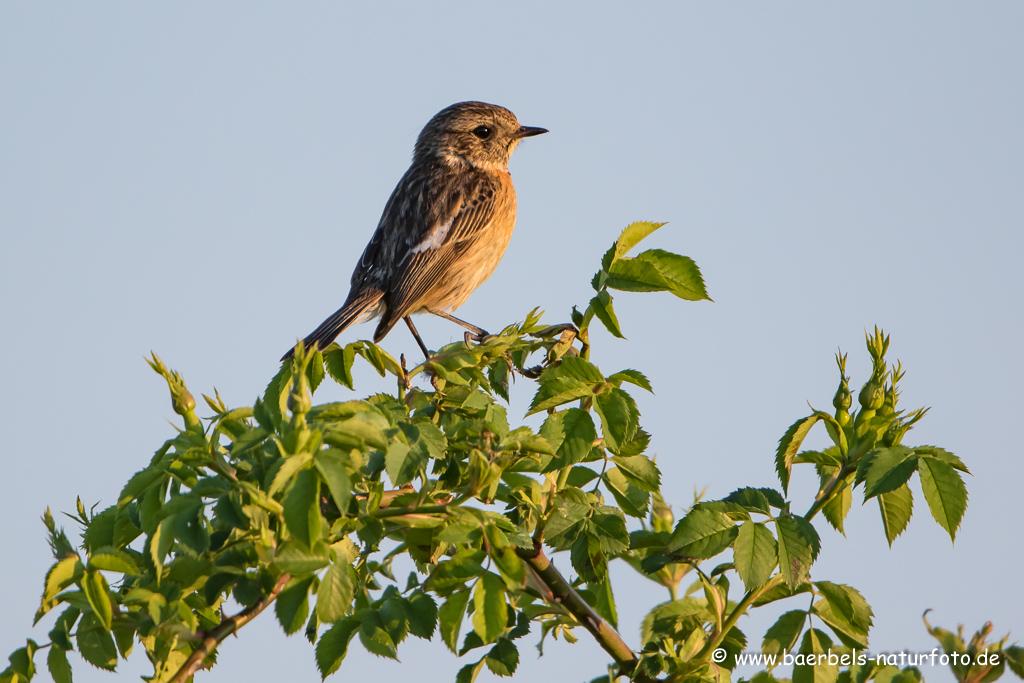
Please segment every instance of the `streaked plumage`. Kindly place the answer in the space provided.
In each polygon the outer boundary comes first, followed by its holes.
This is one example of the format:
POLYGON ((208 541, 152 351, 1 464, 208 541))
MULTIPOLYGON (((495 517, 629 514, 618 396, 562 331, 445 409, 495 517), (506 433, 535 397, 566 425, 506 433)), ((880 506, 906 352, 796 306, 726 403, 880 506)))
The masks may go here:
MULTIPOLYGON (((379 223, 354 270, 349 294, 343 306, 303 340, 308 349, 313 343, 323 350, 351 324, 380 316, 373 340, 378 343, 403 318, 416 334, 408 315, 421 312, 450 313, 462 305, 473 291, 491 275, 509 243, 516 217, 516 195, 508 169, 508 160, 521 138, 542 133, 545 129, 521 127, 510 110, 479 102, 462 102, 440 111, 422 130, 415 145, 413 161, 388 200, 379 223)), ((478 328, 451 318, 478 332, 478 328)))

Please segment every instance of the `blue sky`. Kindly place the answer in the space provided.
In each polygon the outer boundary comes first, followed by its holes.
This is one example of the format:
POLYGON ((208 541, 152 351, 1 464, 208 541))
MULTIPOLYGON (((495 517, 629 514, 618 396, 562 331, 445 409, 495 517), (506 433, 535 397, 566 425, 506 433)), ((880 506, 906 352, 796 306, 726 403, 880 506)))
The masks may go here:
MULTIPOLYGON (((1024 7, 1018 3, 647 3, 396 4, 358 8, 318 3, 192 3, 161 6, 120 3, 67 7, 11 2, 0 6, 0 342, 4 373, 5 473, 0 479, 0 547, 5 549, 0 654, 49 629, 29 629, 50 557, 39 518, 44 508, 72 511, 76 495, 103 508, 171 432, 167 391, 141 359, 152 349, 183 374, 196 395, 218 389, 230 405, 250 404, 276 370, 279 354, 341 304, 352 268, 409 159, 417 132, 436 111, 456 101, 478 99, 507 106, 525 123, 552 131, 522 144, 510 164, 520 200, 517 229, 501 266, 458 315, 494 331, 540 305, 552 322, 566 320, 572 304, 584 305, 601 255, 625 224, 638 219, 669 221, 648 243, 696 258, 715 302, 684 303, 665 295, 620 295, 615 303, 628 342, 597 336, 593 359, 606 372, 632 366, 651 376, 656 396, 637 396, 671 503, 684 507, 698 488, 717 498, 742 485, 774 485, 773 454, 778 437, 812 405, 828 407, 837 382, 833 352, 846 350, 857 387, 870 371, 862 333, 878 324, 893 336, 890 356, 906 366, 903 405, 933 407, 906 442, 941 445, 961 456, 972 470, 970 504, 955 546, 934 522, 918 492, 911 527, 888 549, 875 504, 852 509, 845 539, 820 524, 824 548, 812 576, 856 586, 875 609, 874 651, 932 649, 919 615, 931 607, 933 623, 975 629, 987 620, 1023 639, 1019 489, 1024 473, 1016 431, 1022 407, 1024 156, 1024 7)), ((285 638, 269 613, 223 647, 215 680, 318 680, 311 647, 299 637, 285 638)), ((461 663, 439 644, 413 643, 395 665, 352 647, 342 676, 397 675, 410 666, 423 681, 452 681, 461 663)), ((549 642, 542 660, 525 646, 519 676, 588 680, 602 672, 603 653, 582 634, 578 645, 549 642)), ((625 566, 615 569, 622 633, 633 644, 642 615, 664 596, 625 566)), ((423 319, 418 328, 433 347, 462 337, 449 322, 423 319)), ((782 607, 740 623, 756 644, 782 607)), ((408 332, 398 327, 383 343, 393 353, 417 353, 408 332)), ((796 477, 791 497, 809 503, 815 488, 808 471, 796 477)), ((515 387, 510 415, 523 415, 531 391, 525 382, 515 387)), ((366 371, 359 378, 361 395, 387 388, 366 371)), ((81 663, 76 681, 110 679, 81 663)), ((148 663, 136 656, 122 670, 145 674, 148 663)), ((372 334, 364 325, 346 332, 347 341, 372 334)), ((349 395, 343 389, 324 389, 320 401, 349 395)), ((952 680, 946 672, 925 670, 928 681, 952 680)))

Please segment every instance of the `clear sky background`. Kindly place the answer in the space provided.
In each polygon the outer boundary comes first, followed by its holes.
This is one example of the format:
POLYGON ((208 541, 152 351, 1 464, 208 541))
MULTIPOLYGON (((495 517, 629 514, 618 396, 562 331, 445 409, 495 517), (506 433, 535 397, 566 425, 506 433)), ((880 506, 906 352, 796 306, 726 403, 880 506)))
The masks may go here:
MULTIPOLYGON (((620 294, 615 303, 628 342, 596 334, 593 359, 606 373, 632 366, 651 376, 657 395, 636 395, 673 505, 686 506, 698 488, 717 498, 742 485, 775 485, 773 449, 788 425, 814 407, 828 408, 838 380, 832 354, 848 350, 855 388, 870 372, 863 331, 878 324, 893 336, 890 357, 905 362, 904 406, 933 408, 905 442, 944 446, 971 467, 969 507, 955 546, 931 518, 918 488, 911 526, 889 549, 874 502, 851 510, 845 539, 817 519, 824 546, 812 576, 857 586, 874 608, 873 651, 932 650, 920 613, 947 627, 994 622, 994 633, 1024 641, 1021 511, 1021 340, 1024 335, 1024 5, 1018 2, 702 3, 394 3, 380 7, 319 3, 50 4, 5 1, 0 7, 0 302, 3 444, 0 480, 0 656, 51 628, 29 629, 51 558, 39 520, 44 508, 72 511, 76 495, 102 510, 172 431, 167 388, 142 360, 152 348, 184 375, 195 396, 218 389, 229 405, 251 404, 277 369, 280 354, 342 303, 353 266, 409 159, 416 134, 434 113, 457 100, 480 99, 512 108, 522 122, 552 131, 522 144, 511 162, 519 197, 519 225, 499 270, 460 310, 460 316, 495 331, 540 305, 551 322, 565 321, 572 304, 586 304, 601 254, 629 221, 670 221, 648 244, 689 255, 700 264, 715 303, 686 303, 666 295, 620 294)), ((312 649, 300 635, 286 638, 269 612, 221 647, 219 667, 202 680, 318 680, 312 649)), ((339 676, 451 681, 462 663, 439 643, 403 645, 400 664, 375 658, 354 644, 339 676)), ((602 673, 606 656, 582 631, 579 645, 549 642, 542 660, 524 639, 519 677, 585 681, 602 673)), ((623 636, 636 646, 639 621, 664 594, 621 564, 614 570, 623 636)), ((785 602, 740 621, 754 650, 785 602)), ((423 319, 419 330, 434 348, 462 336, 451 323, 423 319)), ((816 490, 810 468, 797 473, 791 497, 805 508, 816 490)), ((393 353, 418 354, 409 333, 398 327, 383 343, 393 353)), ((532 389, 525 381, 514 387, 511 417, 524 414, 532 389)), ((75 659, 78 682, 113 679, 75 659)), ((390 388, 363 371, 358 396, 390 388)), ((151 670, 141 653, 120 669, 134 676, 151 670)), ((351 396, 325 384, 318 401, 351 396)), ((952 681, 947 671, 924 669, 928 681, 952 681)), ((373 333, 363 325, 345 333, 345 342, 373 333)))

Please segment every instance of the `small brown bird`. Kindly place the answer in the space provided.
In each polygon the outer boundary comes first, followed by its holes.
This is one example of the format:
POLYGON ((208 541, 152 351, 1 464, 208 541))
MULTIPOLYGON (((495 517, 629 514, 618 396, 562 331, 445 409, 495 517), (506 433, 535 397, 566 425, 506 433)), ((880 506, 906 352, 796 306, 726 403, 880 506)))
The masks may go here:
MULTIPOLYGON (((381 317, 373 338, 376 343, 383 339, 400 319, 405 321, 425 356, 430 355, 409 316, 426 311, 462 325, 482 340, 486 331, 450 315, 492 274, 508 245, 516 219, 516 195, 508 169, 510 156, 521 139, 548 132, 543 128, 521 126, 513 113, 503 107, 479 102, 463 102, 449 106, 434 116, 417 136, 412 163, 389 198, 378 226, 353 271, 350 291, 344 305, 303 340, 306 347, 326 348, 341 332, 354 323, 381 317)), ((293 357, 290 349, 281 360, 293 357)))

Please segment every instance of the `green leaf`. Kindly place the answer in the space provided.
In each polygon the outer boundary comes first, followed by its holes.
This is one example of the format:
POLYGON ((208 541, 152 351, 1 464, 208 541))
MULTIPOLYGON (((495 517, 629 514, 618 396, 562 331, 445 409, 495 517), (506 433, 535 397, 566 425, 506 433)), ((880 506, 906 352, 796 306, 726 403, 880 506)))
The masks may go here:
POLYGON ((344 514, 348 507, 352 491, 351 479, 343 464, 348 460, 340 451, 332 448, 318 451, 314 457, 314 464, 327 486, 340 512, 344 514))
POLYGON ((608 270, 614 263, 626 255, 636 245, 652 233, 667 223, 661 222, 640 221, 629 224, 622 232, 611 249, 605 255, 602 261, 603 270, 608 270))
POLYGON ((339 562, 332 564, 321 580, 317 593, 316 611, 322 623, 333 623, 339 620, 348 612, 352 602, 354 590, 350 565, 339 562))
POLYGON ((845 535, 844 528, 844 521, 852 505, 852 489, 847 481, 840 485, 828 502, 822 507, 822 512, 827 521, 840 533, 845 535))
POLYGON ((117 663, 117 651, 116 646, 109 630, 103 628, 92 614, 85 614, 82 619, 77 630, 76 642, 81 656, 92 665, 109 671, 114 671, 117 663))
POLYGON ((386 629, 380 613, 374 610, 367 610, 362 615, 360 627, 360 639, 365 648, 373 654, 392 659, 397 659, 397 650, 394 642, 386 629))
POLYGON ((307 547, 311 547, 314 541, 320 538, 321 532, 321 521, 319 499, 319 477, 314 470, 307 469, 301 471, 295 476, 284 497, 283 503, 285 523, 293 536, 307 547))
POLYGON ((865 502, 871 498, 883 493, 888 493, 901 487, 907 482, 917 468, 917 457, 911 449, 901 446, 892 447, 878 450, 871 459, 864 477, 865 485, 865 502))
POLYGON ((810 566, 815 558, 820 547, 820 541, 812 525, 802 518, 787 516, 776 519, 776 526, 778 537, 778 559, 781 572, 787 584, 794 589, 806 580, 810 566))
POLYGON ((764 524, 747 521, 741 525, 733 546, 734 564, 747 592, 751 591, 764 585, 770 579, 777 564, 777 545, 773 535, 764 524))
POLYGON ((544 472, 553 471, 582 461, 591 451, 597 438, 597 432, 592 419, 589 413, 578 408, 570 408, 555 414, 560 416, 562 439, 556 450, 556 457, 544 468, 544 472))
POLYGON ((670 252, 658 249, 651 249, 637 255, 636 260, 652 265, 659 273, 668 285, 666 289, 679 298, 690 301, 710 300, 706 290, 704 281, 699 268, 692 259, 670 252))
MULTIPOLYGON (((616 467, 611 467, 601 476, 604 484, 612 494, 620 508, 628 515, 640 519, 646 517, 650 499, 650 494, 627 480, 622 471, 616 467)), ((573 468, 573 474, 578 470, 587 468, 573 468)))
POLYGON ((505 638, 500 638, 487 654, 485 659, 487 667, 496 675, 505 677, 509 677, 513 675, 519 663, 519 655, 518 650, 514 644, 509 640, 505 638))
POLYGON ((638 487, 650 492, 659 491, 661 482, 660 472, 656 464, 649 457, 642 455, 633 456, 614 456, 612 460, 629 480, 638 487))
POLYGON ((109 594, 109 587, 105 578, 96 569, 88 571, 82 580, 81 585, 90 606, 103 628, 109 630, 112 624, 112 606, 109 594))
POLYGON ((438 621, 438 609, 434 599, 422 591, 417 591, 404 601, 407 618, 409 632, 418 637, 427 640, 431 640, 438 621))
POLYGON ((920 456, 925 456, 937 459, 949 465, 955 470, 969 474, 971 474, 961 459, 952 453, 940 448, 932 446, 919 446, 914 449, 916 454, 920 456))
POLYGON ((133 557, 124 551, 109 546, 94 550, 89 559, 89 567, 95 569, 118 572, 123 574, 136 575, 141 574, 142 570, 138 566, 133 557))
POLYGON ((817 415, 812 415, 801 419, 792 424, 780 440, 776 454, 776 469, 784 492, 788 494, 788 486, 793 460, 806 436, 810 430, 819 419, 817 415))
MULTIPOLYGON (((830 664, 826 657, 824 661, 814 656, 813 660, 814 664, 794 665, 792 683, 834 683, 838 677, 838 664, 830 664)), ((831 649, 833 644, 830 638, 823 632, 818 629, 810 629, 805 634, 799 650, 799 654, 810 655, 827 654, 831 649)))
POLYGON ((595 315, 612 335, 618 338, 625 338, 622 332, 616 315, 613 308, 612 298, 606 289, 602 289, 597 295, 592 298, 589 304, 595 315))
POLYGON ((163 561, 170 549, 174 538, 172 529, 174 520, 174 516, 170 516, 163 519, 157 526, 153 533, 148 540, 150 557, 157 569, 158 578, 163 567, 163 561))
POLYGON ((393 597, 385 600, 378 611, 381 617, 385 629, 397 647, 404 640, 408 633, 408 622, 405 609, 403 603, 405 601, 398 597, 393 597))
POLYGON ((588 397, 594 394, 591 386, 576 379, 565 377, 558 377, 542 382, 531 403, 527 416, 582 398, 588 397))
POLYGON ((66 557, 53 565, 46 575, 44 590, 42 601, 45 605, 64 589, 77 581, 82 576, 84 568, 79 558, 76 554, 75 556, 66 557))
POLYGON ((885 534, 890 547, 895 539, 904 531, 912 515, 913 507, 913 497, 909 486, 905 484, 903 486, 893 491, 879 495, 877 498, 882 518, 885 534))
POLYGON ((278 551, 273 560, 273 566, 282 572, 288 572, 294 576, 315 571, 328 565, 330 559, 326 549, 322 544, 317 544, 312 551, 292 542, 285 542, 278 551))
POLYGON ((298 471, 305 468, 313 459, 313 453, 305 452, 288 456, 281 459, 278 467, 268 491, 271 496, 275 496, 288 485, 289 485, 298 471))
POLYGON ((474 683, 474 682, 485 664, 486 658, 482 658, 474 664, 468 664, 462 667, 457 673, 455 683, 474 683))
POLYGON ((593 594, 593 599, 592 606, 600 616, 611 624, 613 628, 618 628, 618 615, 611 582, 607 580, 600 582, 595 582, 587 584, 588 591, 593 594))
POLYGON ((121 507, 125 506, 142 495, 148 488, 167 475, 167 465, 161 462, 151 466, 135 474, 127 483, 122 490, 118 500, 118 506, 121 507))
POLYGON ((715 556, 730 545, 738 532, 735 522, 724 513, 694 507, 676 526, 665 552, 672 555, 705 559, 715 556))
POLYGON ((350 617, 337 623, 322 635, 316 645, 316 660, 322 679, 337 671, 346 655, 348 644, 360 626, 360 621, 354 617, 350 617))
POLYGON ((461 627, 470 595, 470 590, 465 589, 451 594, 442 605, 438 612, 441 635, 443 641, 453 653, 458 653, 458 641, 461 627))
POLYGON ((612 387, 594 396, 594 407, 601 419, 603 435, 606 447, 614 453, 618 452, 621 446, 633 436, 639 424, 639 413, 635 403, 629 395, 619 388, 612 387))
POLYGON ((955 541, 955 537, 966 509, 968 497, 966 488, 960 476, 953 467, 945 461, 932 457, 920 457, 918 471, 924 496, 933 517, 950 535, 951 541, 955 541))
POLYGON ((785 653, 791 652, 803 629, 807 616, 807 612, 803 610, 792 610, 782 614, 776 621, 765 633, 762 644, 762 651, 765 655, 774 656, 780 660, 785 653))
POLYGON ((47 666, 54 683, 72 683, 72 674, 71 667, 67 659, 66 652, 63 648, 53 645, 50 649, 47 658, 47 666))
POLYGON ((609 376, 607 380, 611 383, 617 386, 624 382, 628 382, 644 389, 653 394, 653 389, 647 377, 642 373, 636 370, 630 369, 626 369, 609 376))
POLYGON ((505 630, 507 619, 505 584, 501 577, 491 572, 485 572, 476 583, 473 595, 474 607, 473 624, 474 630, 484 643, 494 642, 505 630))
POLYGON ((277 618, 286 634, 290 635, 298 631, 305 623, 309 613, 308 598, 309 591, 314 579, 313 575, 299 579, 292 579, 280 593, 275 601, 274 607, 277 618))
POLYGON ((323 354, 323 358, 326 369, 328 373, 335 381, 351 390, 354 389, 352 373, 352 366, 354 362, 355 354, 355 347, 351 344, 343 348, 336 347, 329 350, 323 354))

